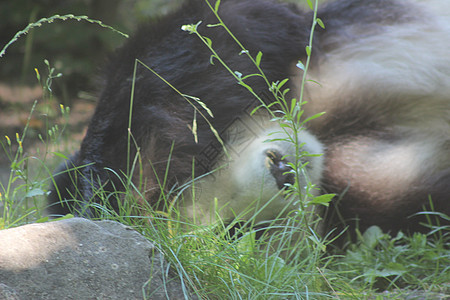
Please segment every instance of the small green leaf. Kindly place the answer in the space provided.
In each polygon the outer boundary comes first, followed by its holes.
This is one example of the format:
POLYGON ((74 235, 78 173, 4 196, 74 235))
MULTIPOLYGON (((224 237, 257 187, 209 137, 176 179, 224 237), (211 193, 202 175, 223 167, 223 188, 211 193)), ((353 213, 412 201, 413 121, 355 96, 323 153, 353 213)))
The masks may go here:
POLYGON ((317 25, 318 23, 320 27, 324 29, 325 29, 325 26, 323 22, 320 18, 316 18, 317 25))
POLYGON ((49 221, 51 219, 47 216, 45 217, 43 217, 35 221, 35 223, 44 223, 49 221))
POLYGON ((26 196, 24 197, 29 198, 37 196, 41 196, 46 195, 45 191, 41 190, 43 189, 38 188, 34 188, 27 192, 26 196))
POLYGON ((262 77, 265 78, 260 74, 248 74, 250 75, 246 75, 242 77, 242 80, 244 80, 251 77, 256 77, 254 76, 258 77, 262 77))
POLYGON ((216 23, 218 24, 208 24, 206 25, 208 28, 219 27, 223 25, 220 23, 216 23))
POLYGON ((325 194, 313 198, 308 204, 318 204, 326 206, 329 206, 330 201, 332 200, 335 195, 336 194, 325 194))
POLYGON ((288 88, 284 89, 282 93, 283 97, 287 96, 286 95, 290 90, 291 89, 288 88))
POLYGON ((186 31, 190 33, 192 33, 193 29, 193 25, 182 25, 181 28, 181 30, 186 31))
POLYGON ((50 219, 51 222, 63 220, 74 218, 74 215, 70 214, 68 214, 66 215, 58 218, 52 219, 50 219))
POLYGON ((398 263, 391 262, 387 264, 386 268, 380 271, 376 270, 372 274, 378 277, 385 277, 383 278, 390 276, 400 276, 406 273, 408 271, 407 270, 402 264, 398 263))
POLYGON ((293 115, 294 111, 298 106, 297 103, 297 99, 293 98, 291 99, 290 114, 293 115))
POLYGON ((312 0, 307 0, 307 3, 310 9, 313 10, 314 8, 313 9, 313 5, 311 1, 312 0))
POLYGON ((58 152, 52 152, 52 154, 58 157, 62 158, 66 160, 69 159, 68 157, 63 154, 62 154, 58 152))
POLYGON ((238 83, 239 84, 246 88, 250 93, 253 93, 253 91, 252 87, 247 84, 241 80, 239 80, 238 83))
POLYGON ((250 86, 246 84, 242 81, 239 81, 238 83, 247 89, 249 92, 254 93, 254 92, 251 86, 250 86))
POLYGON ((237 248, 239 249, 240 253, 253 253, 255 249, 256 241, 256 235, 254 231, 244 235, 243 237, 238 240, 237 248))
POLYGON ((319 82, 311 79, 306 80, 309 82, 312 82, 320 86, 322 86, 319 82))
POLYGON ((219 6, 221 1, 219 0, 217 0, 215 4, 214 11, 217 12, 218 12, 219 6))
POLYGON ((262 56, 262 52, 260 51, 259 51, 256 57, 255 62, 258 67, 260 66, 260 64, 262 56))
POLYGON ((321 116, 325 114, 327 112, 321 112, 309 117, 302 122, 305 123, 306 123, 321 116))
POLYGON ((264 105, 260 105, 258 106, 251 111, 250 115, 254 115, 252 114, 256 113, 256 111, 262 108, 263 106, 264 108, 264 105))
POLYGON ((212 43, 211 39, 207 37, 203 37, 206 42, 208 46, 208 47, 212 47, 212 43))
POLYGON ((214 58, 218 57, 217 56, 213 54, 213 55, 210 56, 210 61, 209 61, 211 65, 214 65, 214 58))
POLYGON ((277 89, 280 90, 281 90, 282 87, 288 82, 289 78, 287 78, 283 80, 277 84, 277 89))
POLYGON ((305 67, 303 63, 300 61, 298 61, 296 65, 296 67, 297 67, 303 71, 305 71, 305 67))
MULTIPOLYGON (((292 126, 290 124, 286 123, 280 123, 279 126, 283 128, 289 128, 292 126)), ((281 139, 279 140, 284 140, 282 139, 281 139)))
POLYGON ((308 46, 306 46, 306 50, 307 56, 310 56, 311 54, 311 48, 308 44, 308 46))
POLYGON ((377 245, 379 241, 384 235, 384 234, 380 228, 381 227, 375 226, 370 226, 364 233, 362 238, 364 244, 373 249, 377 245))

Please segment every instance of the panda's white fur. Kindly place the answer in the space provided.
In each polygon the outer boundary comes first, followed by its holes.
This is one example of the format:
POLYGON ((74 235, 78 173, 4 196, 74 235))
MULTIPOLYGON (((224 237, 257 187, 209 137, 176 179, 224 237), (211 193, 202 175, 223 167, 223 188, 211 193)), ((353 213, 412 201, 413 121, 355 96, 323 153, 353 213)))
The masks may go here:
MULTIPOLYGON (((327 42, 333 49, 320 57, 320 67, 310 70, 309 77, 321 84, 308 83, 308 96, 311 100, 306 107, 307 114, 324 111, 331 111, 340 106, 356 104, 348 101, 353 99, 352 95, 369 95, 367 101, 377 101, 377 103, 366 103, 378 107, 385 106, 390 109, 396 109, 391 102, 393 97, 402 105, 396 110, 401 113, 398 119, 413 119, 419 121, 418 126, 413 126, 412 122, 407 123, 407 130, 414 130, 415 127, 436 129, 440 132, 448 133, 448 99, 450 92, 450 57, 449 53, 450 37, 450 8, 446 1, 419 1, 420 5, 416 5, 414 0, 410 7, 410 13, 415 16, 409 22, 389 24, 375 28, 373 32, 360 31, 358 25, 346 27, 345 31, 332 38, 328 38, 327 42), (422 121, 433 123, 428 126, 423 126, 422 121), (444 15, 431 13, 437 10, 444 15)), ((324 122, 319 118, 316 122, 324 122)))
MULTIPOLYGON (((252 137, 244 136, 235 140, 250 138, 254 139, 241 152, 232 154, 217 164, 216 169, 212 174, 197 181, 194 185, 193 199, 189 197, 181 205, 180 210, 186 215, 202 224, 211 224, 218 221, 247 220, 252 219, 255 223, 276 219, 295 209, 300 209, 299 199, 288 199, 278 185, 270 170, 270 159, 267 154, 268 151, 278 152, 288 162, 294 162, 294 156, 300 156, 292 142, 286 140, 291 131, 281 127, 275 122, 268 122, 268 127, 256 133, 252 130, 252 137)), ((304 175, 299 179, 305 196, 301 201, 308 201, 307 192, 311 195, 317 195, 323 169, 323 146, 314 135, 303 129, 298 134, 298 140, 302 147, 300 151, 305 151, 314 156, 302 156, 302 162, 307 164, 299 172, 304 175)), ((233 144, 225 146, 234 147, 233 144)))

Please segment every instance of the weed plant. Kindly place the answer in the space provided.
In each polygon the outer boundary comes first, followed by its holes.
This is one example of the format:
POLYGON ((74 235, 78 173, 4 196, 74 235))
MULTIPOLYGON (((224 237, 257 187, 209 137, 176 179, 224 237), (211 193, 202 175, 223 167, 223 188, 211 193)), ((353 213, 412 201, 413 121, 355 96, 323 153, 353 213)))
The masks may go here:
MULTIPOLYGON (((48 111, 53 108, 52 83, 54 79, 62 76, 62 73, 55 74, 55 69, 51 67, 49 62, 45 60, 47 74, 45 80, 37 69, 35 69, 37 80, 41 85, 43 92, 43 98, 40 104, 36 99, 32 107, 25 126, 21 133, 16 133, 15 138, 11 138, 7 135, 0 139, 0 144, 10 164, 10 169, 9 176, 6 182, 0 182, 0 197, 2 212, 0 219, 0 224, 1 228, 7 228, 33 222, 42 222, 48 220, 43 214, 46 192, 49 181, 52 176, 52 162, 49 163, 51 149, 55 149, 59 147, 63 140, 70 111, 69 107, 60 106, 60 114, 63 120, 61 128, 58 124, 51 125, 47 117, 54 114, 48 111), (29 155, 24 149, 31 119, 38 105, 42 106, 41 117, 45 118, 44 135, 38 133, 38 138, 43 147, 37 147, 35 155, 29 155)), ((68 159, 64 155, 54 151, 55 155, 68 159)))

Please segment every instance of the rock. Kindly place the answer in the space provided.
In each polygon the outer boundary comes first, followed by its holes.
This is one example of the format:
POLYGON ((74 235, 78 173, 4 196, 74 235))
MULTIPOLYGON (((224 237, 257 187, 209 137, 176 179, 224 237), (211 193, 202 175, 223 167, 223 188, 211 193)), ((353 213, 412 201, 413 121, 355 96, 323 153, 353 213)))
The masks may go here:
POLYGON ((80 218, 37 224, 32 224, 0 231, 0 299, 143 299, 145 294, 145 299, 188 299, 186 288, 177 276, 173 276, 163 256, 154 245, 134 230, 117 222, 109 221, 99 221, 95 222, 80 218))

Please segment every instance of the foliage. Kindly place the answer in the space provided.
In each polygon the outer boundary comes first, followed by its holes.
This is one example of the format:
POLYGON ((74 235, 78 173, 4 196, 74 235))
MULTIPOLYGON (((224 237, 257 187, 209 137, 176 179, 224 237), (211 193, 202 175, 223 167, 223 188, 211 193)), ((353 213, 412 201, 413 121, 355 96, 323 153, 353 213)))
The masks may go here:
POLYGON ((409 235, 400 232, 394 237, 382 232, 379 227, 372 226, 364 234, 360 234, 357 243, 350 245, 342 259, 336 261, 335 265, 338 271, 345 273, 351 283, 369 290, 373 289, 382 291, 387 289, 413 287, 428 290, 436 289, 446 293, 450 293, 450 269, 450 255, 448 247, 450 240, 450 227, 439 228, 438 235, 431 236, 427 234, 417 232, 409 235))

